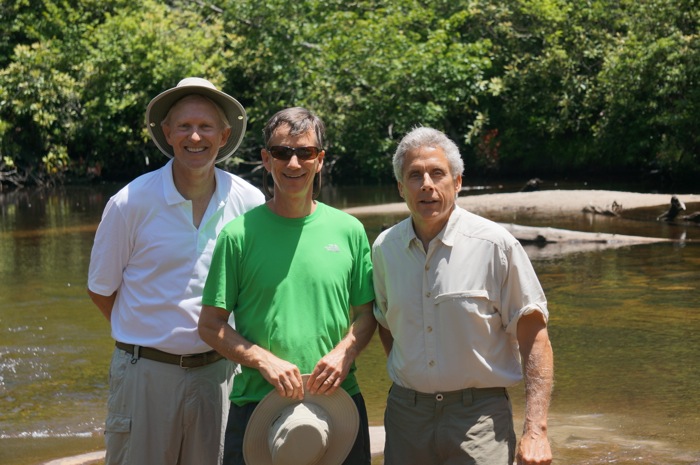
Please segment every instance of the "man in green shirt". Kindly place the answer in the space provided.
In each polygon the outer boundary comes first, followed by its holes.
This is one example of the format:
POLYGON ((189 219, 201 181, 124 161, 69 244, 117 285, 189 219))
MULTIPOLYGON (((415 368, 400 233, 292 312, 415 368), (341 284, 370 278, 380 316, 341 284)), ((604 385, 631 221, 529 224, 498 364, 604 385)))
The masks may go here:
POLYGON ((274 114, 264 129, 266 147, 261 151, 264 166, 274 182, 273 192, 267 203, 230 222, 219 235, 205 287, 199 329, 202 339, 223 355, 241 365, 243 370, 235 377, 225 443, 224 464, 243 465, 242 442, 248 420, 258 402, 274 388, 281 396, 301 400, 305 389, 312 394, 331 394, 339 388, 344 389, 356 402, 361 420, 355 444, 344 464, 370 465, 367 413, 355 376, 354 360, 370 340, 376 327, 372 306, 374 298, 370 249, 362 223, 349 215, 315 200, 320 188, 320 174, 325 153, 323 149, 324 124, 317 116, 303 108, 290 108, 274 114), (236 330, 227 323, 232 311, 236 330), (305 387, 302 383, 304 373, 311 374, 305 387))

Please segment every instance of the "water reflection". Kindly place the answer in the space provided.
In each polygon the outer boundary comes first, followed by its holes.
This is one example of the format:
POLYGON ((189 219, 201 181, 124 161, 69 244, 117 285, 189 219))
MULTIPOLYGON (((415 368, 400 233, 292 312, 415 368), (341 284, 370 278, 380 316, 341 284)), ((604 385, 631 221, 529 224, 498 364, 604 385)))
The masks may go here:
MULTIPOLYGON (((557 372, 550 427, 558 464, 700 464, 700 400, 697 396, 700 379, 697 361, 700 357, 700 300, 697 296, 700 273, 700 246, 693 243, 681 244, 663 243, 536 259, 535 266, 550 300, 552 319, 550 329, 556 357, 557 372)), ((104 204, 118 186, 0 196, 0 443, 0 464, 35 464, 50 458, 100 449, 107 390, 107 365, 112 346, 107 323, 85 296, 87 267, 93 236, 104 204)), ((372 424, 381 424, 388 382, 381 347, 375 340, 358 362, 358 375, 366 398, 372 424)), ((362 188, 349 194, 335 190, 327 201, 342 206, 399 201, 392 185, 388 189, 362 188)), ((400 218, 387 215, 362 218, 373 241, 383 224, 391 224, 400 218)), ((631 219, 636 234, 653 235, 666 226, 631 219)), ((523 406, 520 387, 512 390, 518 423, 523 406)), ((549 218, 546 225, 569 228, 568 219, 549 218)), ((517 218, 519 223, 536 222, 542 219, 517 218)), ((615 228, 615 219, 608 219, 605 227, 615 228)))

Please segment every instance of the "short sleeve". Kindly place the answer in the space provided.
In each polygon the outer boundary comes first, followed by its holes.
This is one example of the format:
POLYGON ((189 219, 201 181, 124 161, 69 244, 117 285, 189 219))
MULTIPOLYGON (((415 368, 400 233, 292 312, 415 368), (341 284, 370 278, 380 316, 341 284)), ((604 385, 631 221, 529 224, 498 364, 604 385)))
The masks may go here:
POLYGON ((537 311, 541 312, 547 321, 549 314, 548 314, 546 297, 529 258, 519 242, 515 241, 505 252, 504 258, 506 269, 501 289, 500 302, 500 308, 506 332, 516 335, 517 321, 524 315, 537 311))
POLYGON ((131 254, 132 240, 127 223, 114 197, 108 201, 96 233, 91 255, 88 274, 88 288, 97 294, 108 296, 118 290, 122 282, 123 271, 127 266, 131 254))
POLYGON ((234 240, 225 228, 219 235, 213 252, 211 264, 204 288, 202 301, 204 305, 212 306, 225 309, 232 312, 236 304, 239 291, 239 278, 236 272, 241 268, 236 264, 240 259, 240 254, 234 240))

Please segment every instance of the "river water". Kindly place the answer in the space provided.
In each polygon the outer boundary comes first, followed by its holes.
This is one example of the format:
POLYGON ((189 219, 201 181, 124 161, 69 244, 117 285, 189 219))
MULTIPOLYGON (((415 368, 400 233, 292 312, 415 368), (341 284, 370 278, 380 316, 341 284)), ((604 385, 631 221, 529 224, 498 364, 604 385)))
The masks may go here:
MULTIPOLYGON (((545 254, 530 248, 533 262, 550 302, 550 333, 555 352, 556 382, 550 416, 550 435, 557 464, 700 464, 700 244, 688 240, 585 252, 545 254)), ((85 294, 87 268, 93 236, 106 201, 118 185, 0 194, 0 465, 32 465, 63 456, 101 450, 107 388, 107 369, 113 345, 106 322, 85 294)), ((700 240, 700 227, 665 225, 643 219, 654 217, 658 209, 627 219, 583 216, 579 218, 529 217, 491 219, 522 224, 700 240)), ((368 406, 371 424, 380 425, 388 386, 381 347, 376 339, 358 359, 358 375, 368 406)), ((400 201, 393 188, 358 187, 325 191, 321 200, 339 207, 400 201)), ((378 216, 361 218, 372 241, 383 224, 395 223, 400 217, 378 216)), ((521 423, 522 386, 511 389, 517 423, 521 423)))

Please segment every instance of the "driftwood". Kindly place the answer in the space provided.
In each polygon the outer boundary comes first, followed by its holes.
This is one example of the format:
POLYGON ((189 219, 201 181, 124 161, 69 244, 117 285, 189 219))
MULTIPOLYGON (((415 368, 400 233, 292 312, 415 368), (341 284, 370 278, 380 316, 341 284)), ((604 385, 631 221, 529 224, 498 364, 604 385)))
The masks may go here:
POLYGON ((529 180, 528 180, 526 184, 520 189, 520 192, 529 192, 536 191, 540 190, 540 186, 544 183, 541 179, 537 178, 533 178, 529 180))
POLYGON ((499 223, 518 239, 531 259, 549 259, 572 253, 593 252, 634 245, 663 242, 671 242, 671 239, 601 233, 592 233, 544 227, 531 227, 512 224, 499 223))
POLYGON ((593 205, 584 206, 581 212, 588 213, 598 214, 606 216, 618 216, 623 209, 622 205, 617 202, 618 201, 613 201, 611 206, 605 208, 593 205))
MULTIPOLYGON (((457 204, 468 211, 497 221, 521 241, 530 256, 534 258, 558 256, 570 253, 599 251, 621 247, 653 243, 674 243, 688 240, 659 238, 573 231, 544 227, 529 227, 502 223, 503 219, 512 218, 516 221, 522 215, 530 221, 534 219, 551 224, 553 217, 573 217, 580 215, 584 205, 603 205, 610 209, 616 203, 624 213, 630 209, 649 207, 662 205, 668 201, 668 196, 664 194, 656 194, 610 191, 588 190, 552 190, 518 193, 501 193, 461 196, 457 198, 457 204)), ((381 221, 394 221, 397 216, 404 218, 410 214, 404 201, 379 205, 350 207, 343 210, 355 216, 376 215, 386 216, 381 221)), ((683 195, 684 202, 700 202, 700 195, 694 194, 683 195)), ((382 227, 390 226, 389 222, 382 227)))
POLYGON ((665 212, 656 218, 658 221, 662 221, 671 222, 676 218, 681 211, 685 211, 686 207, 684 203, 675 195, 673 195, 670 202, 669 209, 665 212))
POLYGON ((700 223, 700 211, 692 213, 691 214, 682 216, 681 219, 684 221, 691 222, 700 223))
POLYGON ((639 236, 633 236, 604 233, 593 233, 560 229, 548 227, 533 227, 511 224, 499 223, 518 239, 521 243, 526 244, 544 245, 554 243, 567 243, 569 244, 578 243, 620 244, 624 245, 672 241, 671 239, 639 236))
POLYGON ((7 187, 12 186, 16 189, 23 187, 27 180, 28 176, 27 174, 21 174, 18 170, 14 169, 7 169, 4 163, 0 163, 0 192, 8 190, 7 187))
POLYGON ((668 210, 657 217, 657 221, 664 221, 670 223, 684 222, 693 223, 700 223, 700 210, 686 215, 680 215, 681 212, 686 211, 686 204, 676 197, 678 196, 672 195, 668 210))

